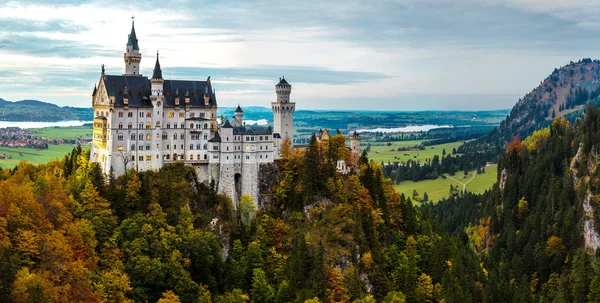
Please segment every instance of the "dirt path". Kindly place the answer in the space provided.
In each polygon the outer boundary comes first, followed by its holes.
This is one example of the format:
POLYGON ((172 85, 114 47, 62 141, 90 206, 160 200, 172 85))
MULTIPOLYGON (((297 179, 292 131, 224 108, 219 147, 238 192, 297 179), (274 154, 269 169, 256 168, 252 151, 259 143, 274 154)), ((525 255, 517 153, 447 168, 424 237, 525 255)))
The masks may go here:
POLYGON ((470 182, 476 177, 477 173, 478 172, 474 172, 473 175, 473 177, 466 182, 464 183, 447 175, 445 176, 448 178, 462 185, 463 185, 463 193, 466 192, 466 185, 470 182))

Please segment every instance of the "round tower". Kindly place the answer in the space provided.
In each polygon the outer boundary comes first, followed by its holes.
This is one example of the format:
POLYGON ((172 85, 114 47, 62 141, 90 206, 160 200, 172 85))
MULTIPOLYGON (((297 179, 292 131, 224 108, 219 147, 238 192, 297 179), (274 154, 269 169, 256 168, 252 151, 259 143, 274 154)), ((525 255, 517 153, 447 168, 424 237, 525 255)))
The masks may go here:
POLYGON ((357 168, 358 168, 358 165, 360 157, 360 135, 355 131, 351 136, 351 161, 353 166, 357 168))
POLYGON ((239 121, 239 123, 243 125, 243 111, 238 103, 238 106, 235 111, 234 114, 235 119, 239 121))
POLYGON ((126 46, 126 52, 124 53, 125 71, 125 76, 139 76, 140 65, 142 56, 139 50, 138 40, 136 36, 134 24, 133 17, 132 18, 132 27, 131 32, 128 37, 128 40, 126 46))
POLYGON ((279 82, 276 86, 277 102, 282 103, 290 103, 291 86, 285 79, 286 78, 282 77, 279 82))
POLYGON ((352 134, 351 139, 351 150, 354 154, 354 152, 360 153, 360 136, 356 131, 352 134))
POLYGON ((276 86, 276 92, 277 98, 276 102, 272 102, 272 109, 274 117, 274 133, 278 134, 284 140, 288 140, 293 146, 293 114, 295 111, 295 103, 289 101, 292 87, 282 76, 276 86))

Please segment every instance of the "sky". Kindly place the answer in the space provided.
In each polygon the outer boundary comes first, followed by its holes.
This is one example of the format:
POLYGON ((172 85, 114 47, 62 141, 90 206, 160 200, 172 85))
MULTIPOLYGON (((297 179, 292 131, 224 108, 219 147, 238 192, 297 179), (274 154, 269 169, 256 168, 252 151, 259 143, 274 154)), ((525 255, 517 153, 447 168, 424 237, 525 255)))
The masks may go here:
POLYGON ((164 79, 203 80, 210 76, 220 106, 269 106, 275 99, 275 85, 282 75, 293 86, 291 98, 298 109, 371 110, 481 110, 510 108, 521 97, 535 87, 556 68, 583 58, 597 58, 600 51, 600 0, 417 0, 337 1, 333 0, 273 1, 269 0, 169 1, 82 1, 60 0, 14 1, 0 2, 0 98, 11 100, 36 99, 64 106, 91 107, 91 94, 104 64, 108 74, 124 74, 123 55, 133 16, 142 57, 141 73, 151 77, 158 49, 164 79))

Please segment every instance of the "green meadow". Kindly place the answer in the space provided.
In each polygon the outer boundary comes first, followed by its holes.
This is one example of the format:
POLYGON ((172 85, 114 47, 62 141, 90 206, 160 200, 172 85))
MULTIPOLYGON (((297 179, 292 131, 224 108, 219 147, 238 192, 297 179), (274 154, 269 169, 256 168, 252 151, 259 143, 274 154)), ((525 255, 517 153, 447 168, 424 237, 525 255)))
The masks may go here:
POLYGON ((92 138, 92 127, 86 127, 80 126, 82 127, 52 127, 46 128, 34 129, 34 133, 35 135, 47 137, 56 139, 79 138, 92 138))
MULTIPOLYGON (((415 189, 421 198, 426 191, 430 201, 436 202, 449 196, 450 185, 457 187, 462 191, 463 185, 449 178, 444 179, 440 177, 434 180, 426 180, 417 182, 409 181, 404 181, 397 185, 395 187, 398 192, 412 198, 413 192, 415 189)), ((497 164, 494 164, 485 168, 485 173, 477 174, 466 186, 466 190, 471 192, 480 194, 491 188, 496 181, 497 173, 497 164)), ((464 183, 471 179, 475 171, 473 169, 466 178, 460 180, 460 174, 456 174, 453 178, 464 183)))
MULTIPOLYGON (((0 154, 5 154, 11 156, 13 159, 0 159, 0 168, 12 168, 17 165, 20 161, 26 161, 35 164, 42 164, 56 159, 61 160, 66 154, 71 152, 74 147, 72 144, 62 144, 60 145, 49 145, 49 148, 45 150, 41 150, 29 148, 16 148, 0 147, 0 154)), ((57 139, 82 138, 92 138, 92 127, 50 127, 48 128, 34 129, 34 134, 37 135, 57 139)), ((87 150, 91 147, 88 145, 84 145, 83 148, 87 150)))
POLYGON ((430 146, 426 146, 424 150, 419 150, 399 151, 396 149, 403 147, 411 147, 420 144, 424 140, 415 140, 411 141, 392 142, 392 146, 387 146, 385 142, 371 143, 371 150, 368 154, 370 159, 379 162, 383 161, 384 163, 391 162, 405 162, 409 160, 420 161, 424 161, 427 159, 432 159, 434 155, 438 155, 441 157, 444 149, 448 155, 452 152, 453 148, 458 148, 463 143, 462 141, 430 146))

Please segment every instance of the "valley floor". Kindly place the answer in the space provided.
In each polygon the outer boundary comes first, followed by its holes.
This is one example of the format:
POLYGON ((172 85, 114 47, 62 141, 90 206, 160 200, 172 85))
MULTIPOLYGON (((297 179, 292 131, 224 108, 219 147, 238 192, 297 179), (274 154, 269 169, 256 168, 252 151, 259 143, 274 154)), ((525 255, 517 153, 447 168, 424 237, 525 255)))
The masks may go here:
MULTIPOLYGON (((412 199, 415 189, 421 199, 423 195, 426 191, 429 201, 436 202, 449 196, 450 188, 450 184, 454 187, 458 187, 460 192, 463 188, 462 184, 447 177, 446 180, 440 177, 434 180, 428 180, 416 182, 410 181, 404 181, 394 187, 399 192, 412 199)), ((460 178, 462 174, 457 174, 454 176, 450 176, 454 179, 466 184, 466 190, 478 194, 482 193, 492 187, 496 180, 497 174, 497 164, 494 164, 485 168, 485 173, 478 174, 471 180, 475 171, 475 170, 469 172, 469 176, 463 179, 460 178)), ((416 204, 416 201, 412 201, 416 204)))

